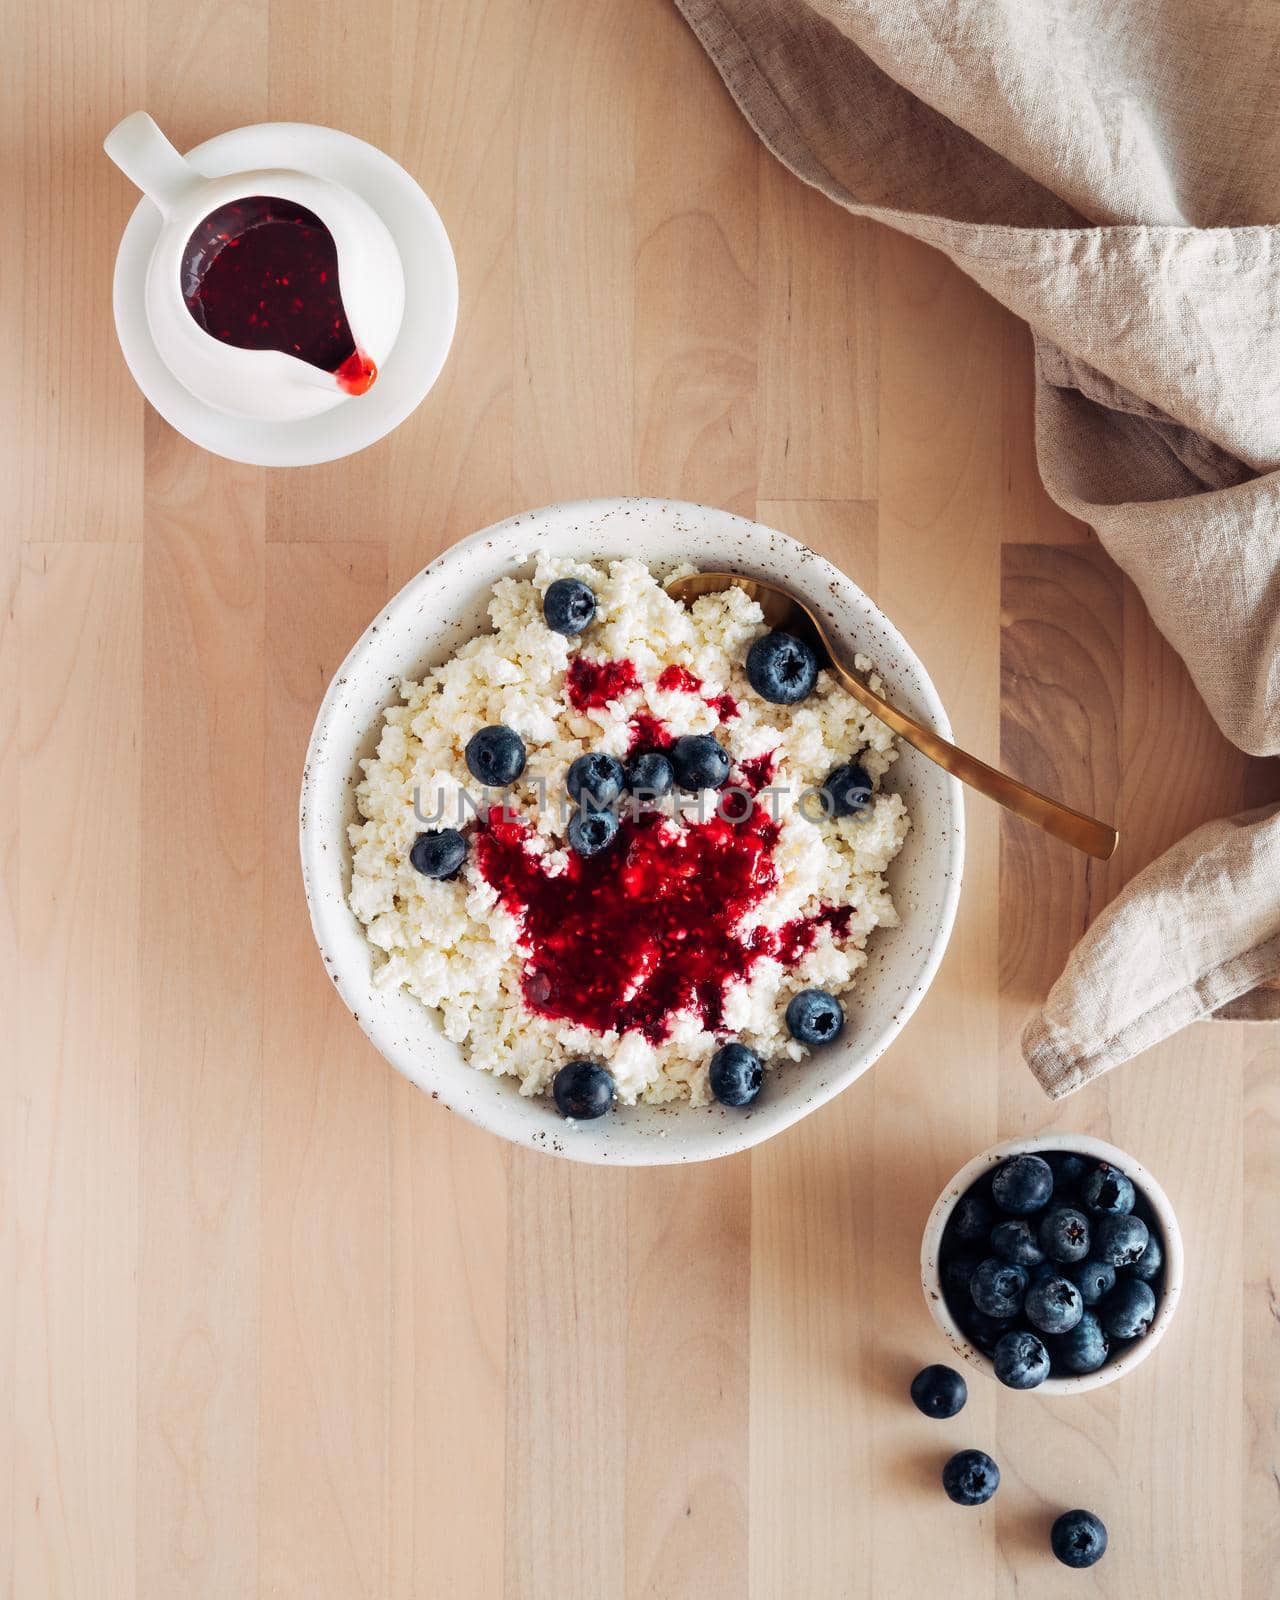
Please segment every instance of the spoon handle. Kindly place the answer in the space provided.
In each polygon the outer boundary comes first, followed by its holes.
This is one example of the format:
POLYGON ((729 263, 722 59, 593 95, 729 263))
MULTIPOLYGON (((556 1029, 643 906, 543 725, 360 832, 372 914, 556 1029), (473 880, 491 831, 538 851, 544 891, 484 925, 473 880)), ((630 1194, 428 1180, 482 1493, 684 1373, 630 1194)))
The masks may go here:
POLYGON ((955 777, 1051 835, 1100 860, 1110 859, 1120 838, 1116 828, 1067 807, 962 750, 885 701, 832 657, 829 668, 851 695, 902 738, 955 777))

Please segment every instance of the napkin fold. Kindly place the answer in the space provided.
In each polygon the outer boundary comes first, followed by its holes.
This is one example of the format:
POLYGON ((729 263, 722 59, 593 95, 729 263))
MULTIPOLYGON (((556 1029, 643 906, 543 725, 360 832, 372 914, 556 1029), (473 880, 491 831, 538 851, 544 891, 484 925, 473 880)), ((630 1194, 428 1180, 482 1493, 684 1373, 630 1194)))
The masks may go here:
MULTIPOLYGON (((1030 325, 1036 342, 1036 450, 1048 493, 1089 525, 1136 585, 1227 737, 1254 755, 1280 752, 1280 230, 1273 223, 1280 158, 1280 103, 1273 72, 1280 55, 1280 7, 1248 6, 1248 17, 1227 17, 1213 0, 835 0, 676 0, 748 119, 778 159, 841 206, 930 243, 1030 325)), ((1024 1055, 1048 1093, 1061 1096, 1198 1017, 1276 1019, 1280 1003, 1280 815, 1273 810, 1206 825, 1142 871, 1092 925, 1024 1038, 1024 1055)))

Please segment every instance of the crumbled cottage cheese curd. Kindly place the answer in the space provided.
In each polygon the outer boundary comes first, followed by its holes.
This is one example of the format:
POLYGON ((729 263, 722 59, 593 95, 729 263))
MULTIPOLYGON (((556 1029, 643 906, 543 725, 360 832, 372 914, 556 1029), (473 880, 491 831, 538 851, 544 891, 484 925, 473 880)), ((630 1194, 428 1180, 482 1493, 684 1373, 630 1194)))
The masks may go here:
MULTIPOLYGON (((441 1015, 444 1030, 477 1068, 518 1078, 523 1094, 541 1094, 567 1060, 585 1056, 607 1064, 621 1102, 706 1101, 709 1058, 730 1037, 756 1049, 767 1067, 807 1055, 783 1022, 788 998, 808 986, 840 994, 852 987, 873 928, 899 922, 883 876, 905 839, 909 820, 900 796, 881 791, 859 816, 825 819, 815 797, 800 798, 844 762, 857 761, 877 785, 897 755, 893 734, 822 671, 812 695, 794 707, 771 704, 752 691, 743 668, 749 647, 766 630, 758 604, 736 588, 678 605, 641 561, 627 559, 603 567, 541 557, 532 579, 500 579, 489 607, 494 631, 472 640, 419 683, 402 683, 402 704, 387 709, 376 757, 366 760, 356 799, 362 821, 349 828, 353 854, 350 904, 380 955, 376 981, 403 987, 441 1015), (623 761, 656 725, 665 736, 712 733, 735 763, 731 786, 754 759, 768 777, 755 806, 772 808, 772 884, 744 915, 743 939, 768 948, 722 984, 714 1025, 696 1006, 665 1016, 658 1026, 599 1029, 534 1008, 526 980, 533 960, 525 919, 483 875, 475 843, 500 795, 480 790, 463 760, 466 743, 482 726, 507 724, 526 742, 528 765, 505 799, 509 814, 521 820, 521 848, 547 880, 572 871, 562 802, 568 765, 585 752, 604 751, 623 761), (602 705, 574 709, 565 682, 574 657, 632 664, 634 686, 602 705), (568 638, 548 628, 541 598, 554 579, 580 577, 597 595, 596 618, 581 636, 568 638), (423 828, 461 826, 472 848, 455 880, 425 878, 410 865, 410 850, 423 828), (789 946, 779 931, 799 927, 807 934, 789 946)), ((683 796, 683 821, 666 800, 663 830, 697 825, 697 796, 683 796)), ((713 817, 717 795, 707 793, 704 815, 713 817)))

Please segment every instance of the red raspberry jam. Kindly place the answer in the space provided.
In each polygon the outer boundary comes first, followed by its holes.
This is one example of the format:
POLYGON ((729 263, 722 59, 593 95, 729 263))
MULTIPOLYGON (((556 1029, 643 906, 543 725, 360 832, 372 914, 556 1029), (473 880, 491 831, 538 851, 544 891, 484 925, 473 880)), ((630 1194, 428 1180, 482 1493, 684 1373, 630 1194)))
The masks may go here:
POLYGON ((853 911, 851 906, 825 907, 813 916, 806 918, 799 918, 785 924, 773 934, 775 958, 787 967, 793 966, 812 949, 822 928, 829 927, 835 939, 847 937, 853 911))
POLYGON ((640 712, 629 722, 630 740, 627 753, 629 757, 648 751, 656 751, 669 748, 674 742, 674 738, 662 721, 645 712, 640 712))
POLYGON ((657 689, 664 691, 672 691, 677 690, 695 693, 702 687, 701 680, 686 668, 680 665, 673 664, 664 668, 657 681, 657 689))
POLYGON ((293 202, 270 196, 252 196, 227 204, 208 215, 192 233, 183 252, 180 280, 184 300, 193 319, 216 340, 241 349, 281 351, 335 375, 340 386, 353 395, 367 392, 377 376, 376 365, 356 347, 340 292, 336 244, 328 228, 313 212, 293 202))
MULTIPOLYGON (((677 664, 673 664, 664 668, 657 681, 656 688, 665 691, 678 690, 697 694, 703 686, 702 681, 687 668, 677 664)), ((715 712, 721 721, 727 721, 739 715, 739 707, 732 695, 726 694, 703 696, 704 703, 715 712)))
POLYGON ((522 985, 525 1002, 535 1013, 599 1031, 639 1029, 654 1044, 665 1037, 676 1012, 694 1012, 709 1031, 722 1029, 725 986, 745 976, 762 956, 773 953, 778 937, 749 925, 748 913, 777 885, 772 853, 780 828, 758 805, 745 820, 734 824, 714 816, 703 822, 675 823, 654 813, 623 817, 615 842, 596 857, 570 856, 566 872, 551 879, 526 847, 529 830, 525 821, 504 819, 500 808, 492 809, 475 842, 477 868, 520 924, 525 963, 522 985))
POLYGON ((566 675, 566 693, 570 704, 578 711, 602 707, 625 694, 641 687, 634 664, 628 659, 596 661, 588 659, 578 653, 571 662, 566 675))

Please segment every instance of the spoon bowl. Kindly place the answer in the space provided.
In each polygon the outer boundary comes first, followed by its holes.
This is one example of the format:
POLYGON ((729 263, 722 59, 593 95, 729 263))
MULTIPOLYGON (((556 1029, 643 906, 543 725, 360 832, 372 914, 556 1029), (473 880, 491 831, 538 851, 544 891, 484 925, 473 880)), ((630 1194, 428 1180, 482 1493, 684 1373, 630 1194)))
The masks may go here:
POLYGON ((1096 858, 1107 861, 1114 853, 1120 836, 1114 827, 1067 807, 967 753, 890 704, 837 657, 820 620, 812 609, 787 589, 771 582, 724 571, 702 571, 668 582, 667 592, 682 603, 735 586, 759 603, 765 620, 772 629, 788 629, 814 646, 821 665, 826 666, 849 693, 895 733, 953 776, 1051 835, 1096 858))

